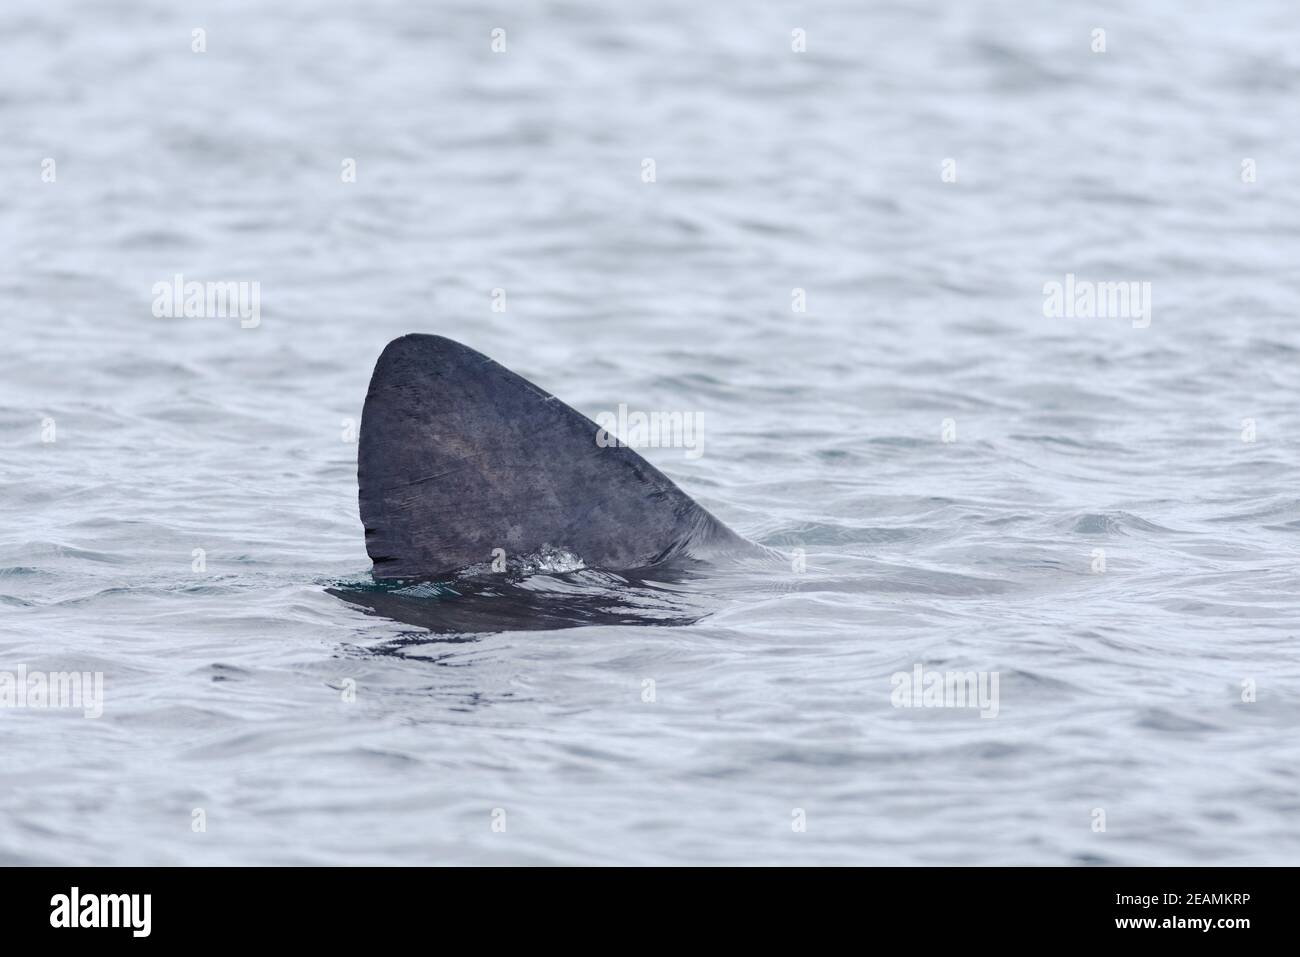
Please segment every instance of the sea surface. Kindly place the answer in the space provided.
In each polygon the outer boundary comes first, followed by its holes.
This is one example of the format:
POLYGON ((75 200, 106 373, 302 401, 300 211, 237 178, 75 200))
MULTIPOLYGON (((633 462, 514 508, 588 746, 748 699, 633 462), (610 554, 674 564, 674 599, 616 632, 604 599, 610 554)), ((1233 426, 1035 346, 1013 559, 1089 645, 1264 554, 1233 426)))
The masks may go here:
POLYGON ((0 864, 1285 864, 1300 858, 1300 123, 1300 19, 1292 2, 606 3, 7 2, 0 21, 0 672, 102 674, 102 714, 35 705, 0 707, 0 864), (732 528, 782 557, 643 583, 541 557, 494 596, 466 596, 391 590, 372 582, 357 506, 355 433, 373 362, 389 339, 434 332, 475 347, 590 416, 619 409, 689 411, 703 422, 703 453, 646 447, 645 456, 732 528), (185 281, 258 283, 259 320, 155 316, 155 284, 185 281), (1073 281, 1151 284, 1147 315, 1051 315, 1045 286, 1073 281), (898 692, 916 671, 997 676, 997 707, 931 706, 898 692), (559 620, 606 600, 631 620, 559 620), (517 611, 525 590, 558 618, 517 611))

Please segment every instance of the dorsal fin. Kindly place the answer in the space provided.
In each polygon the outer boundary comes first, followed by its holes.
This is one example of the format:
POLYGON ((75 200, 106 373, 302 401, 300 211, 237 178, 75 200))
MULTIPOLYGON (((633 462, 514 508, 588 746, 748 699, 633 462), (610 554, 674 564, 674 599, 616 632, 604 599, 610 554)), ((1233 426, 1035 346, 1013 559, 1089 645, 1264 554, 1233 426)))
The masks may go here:
POLYGON ((359 506, 375 578, 433 577, 491 561, 498 547, 510 558, 529 556, 549 547, 573 552, 590 567, 618 570, 646 567, 679 555, 702 557, 719 548, 744 542, 629 447, 597 444, 598 426, 548 393, 476 351, 442 336, 411 334, 390 342, 377 361, 363 410, 358 457, 359 506))

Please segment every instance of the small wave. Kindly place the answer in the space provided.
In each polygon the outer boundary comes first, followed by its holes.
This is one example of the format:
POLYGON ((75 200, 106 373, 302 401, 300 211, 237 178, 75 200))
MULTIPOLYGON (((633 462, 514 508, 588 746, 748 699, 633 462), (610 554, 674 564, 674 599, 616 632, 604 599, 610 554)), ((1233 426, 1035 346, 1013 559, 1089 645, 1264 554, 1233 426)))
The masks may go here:
POLYGON ((1170 534, 1173 530, 1151 522, 1125 511, 1099 513, 1083 513, 1058 523, 1058 527, 1067 524, 1069 531, 1079 534, 1096 535, 1126 534, 1134 532, 1170 534))

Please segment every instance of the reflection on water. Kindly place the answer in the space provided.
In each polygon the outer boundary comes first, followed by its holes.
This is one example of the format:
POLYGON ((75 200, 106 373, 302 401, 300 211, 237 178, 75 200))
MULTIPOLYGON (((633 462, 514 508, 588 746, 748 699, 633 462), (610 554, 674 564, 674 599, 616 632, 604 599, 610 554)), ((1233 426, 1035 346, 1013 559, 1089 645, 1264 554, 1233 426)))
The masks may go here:
POLYGON ((487 573, 444 582, 343 584, 326 589, 327 593, 377 615, 453 640, 506 631, 547 630, 597 625, 641 625, 682 626, 696 622, 707 612, 697 607, 699 598, 672 586, 697 578, 702 572, 680 565, 618 574, 593 570, 523 576, 487 573))

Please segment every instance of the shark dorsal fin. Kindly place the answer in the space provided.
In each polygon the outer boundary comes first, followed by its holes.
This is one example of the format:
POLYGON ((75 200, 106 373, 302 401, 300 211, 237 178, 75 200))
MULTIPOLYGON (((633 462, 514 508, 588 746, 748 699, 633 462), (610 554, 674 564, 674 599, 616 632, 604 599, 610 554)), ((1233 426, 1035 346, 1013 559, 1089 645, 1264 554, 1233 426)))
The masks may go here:
POLYGON ((698 557, 743 541, 628 446, 597 444, 598 425, 543 390, 473 349, 440 336, 413 334, 391 341, 377 361, 363 411, 358 454, 359 506, 376 578, 431 578, 491 561, 499 548, 511 559, 554 549, 573 553, 589 567, 616 571, 651 566, 679 556, 698 557))

